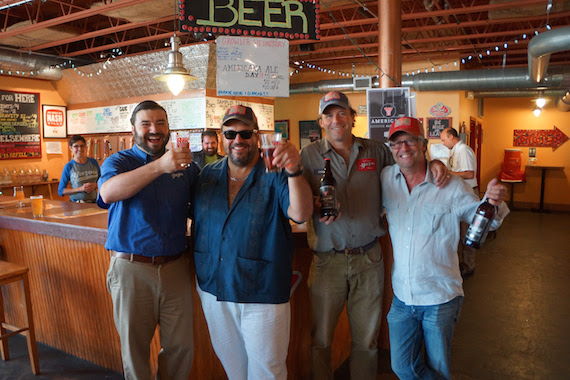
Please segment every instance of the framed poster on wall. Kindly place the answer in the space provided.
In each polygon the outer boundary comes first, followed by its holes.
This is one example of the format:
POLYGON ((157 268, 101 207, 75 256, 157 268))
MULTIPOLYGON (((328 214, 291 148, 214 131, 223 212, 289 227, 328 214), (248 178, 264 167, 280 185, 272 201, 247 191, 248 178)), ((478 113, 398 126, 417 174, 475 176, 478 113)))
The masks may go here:
POLYGON ((39 108, 40 100, 40 93, 31 93, 7 91, 0 90, 0 159, 41 158, 40 128, 39 126, 40 114, 39 108))
POLYGON ((445 117, 443 118, 427 118, 428 126, 428 139, 439 139, 443 130, 451 126, 452 126, 452 117, 445 117))
POLYGON ((281 133, 283 139, 289 139, 289 120, 276 120, 275 123, 275 132, 277 133, 281 133))
POLYGON ((310 121, 299 121, 299 123, 300 149, 307 145, 322 138, 322 134, 321 129, 319 125, 314 119, 310 121))
POLYGON ((66 106, 42 105, 42 115, 43 137, 46 138, 66 138, 67 134, 67 121, 66 119, 67 115, 66 106))

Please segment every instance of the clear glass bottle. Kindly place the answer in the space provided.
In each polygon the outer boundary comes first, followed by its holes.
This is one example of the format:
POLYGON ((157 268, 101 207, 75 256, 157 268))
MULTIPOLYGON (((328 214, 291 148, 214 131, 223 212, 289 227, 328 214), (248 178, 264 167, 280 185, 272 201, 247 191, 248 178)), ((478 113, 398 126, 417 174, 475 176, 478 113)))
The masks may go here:
POLYGON ((41 173, 38 167, 38 165, 35 165, 34 174, 34 182, 41 182, 41 173))

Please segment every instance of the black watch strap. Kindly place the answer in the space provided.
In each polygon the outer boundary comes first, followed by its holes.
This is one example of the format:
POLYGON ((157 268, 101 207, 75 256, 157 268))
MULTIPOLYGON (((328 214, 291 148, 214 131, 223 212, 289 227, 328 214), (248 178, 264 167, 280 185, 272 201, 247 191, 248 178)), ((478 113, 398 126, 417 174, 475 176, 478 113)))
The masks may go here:
POLYGON ((301 165, 299 169, 299 170, 293 173, 290 173, 285 170, 285 175, 289 178, 296 177, 302 175, 304 173, 304 169, 301 165))

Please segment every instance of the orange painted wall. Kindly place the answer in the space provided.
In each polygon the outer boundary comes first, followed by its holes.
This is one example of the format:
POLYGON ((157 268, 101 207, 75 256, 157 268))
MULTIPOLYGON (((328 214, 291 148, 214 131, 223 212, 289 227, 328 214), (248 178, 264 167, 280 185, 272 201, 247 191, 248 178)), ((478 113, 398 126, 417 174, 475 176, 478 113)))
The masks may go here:
MULTIPOLYGON (((47 139, 51 142, 61 142, 62 146, 62 154, 46 154, 45 143, 41 126, 41 120, 42 104, 57 105, 66 105, 53 86, 50 81, 18 78, 7 76, 0 76, 1 82, 0 89, 8 91, 33 92, 40 94, 40 105, 39 109, 40 115, 40 129, 42 158, 18 159, 4 159, 0 160, 0 170, 4 171, 4 167, 19 169, 21 165, 25 171, 29 165, 34 170, 36 164, 40 170, 44 169, 48 170, 50 180, 54 178, 59 178, 64 166, 70 159, 70 154, 67 139, 47 139)), ((56 193, 53 197, 57 199, 56 193)))
MULTIPOLYGON (((504 155, 504 149, 511 148, 520 148, 522 152, 522 170, 525 170, 529 149, 525 147, 513 147, 513 131, 517 129, 540 130, 553 130, 555 126, 570 137, 570 113, 558 111, 554 106, 552 101, 546 105, 540 117, 535 117, 532 112, 531 98, 497 98, 485 100, 484 116, 481 120, 483 129, 481 181, 485 184, 492 178, 499 175, 504 155)), ((544 201, 546 205, 559 205, 561 209, 570 210, 570 140, 554 151, 552 148, 542 147, 536 149, 537 165, 544 165, 565 166, 564 170, 549 171, 546 176, 544 201)), ((534 169, 526 169, 526 183, 514 185, 516 206, 520 201, 535 208, 539 201, 541 176, 540 170, 534 169)))

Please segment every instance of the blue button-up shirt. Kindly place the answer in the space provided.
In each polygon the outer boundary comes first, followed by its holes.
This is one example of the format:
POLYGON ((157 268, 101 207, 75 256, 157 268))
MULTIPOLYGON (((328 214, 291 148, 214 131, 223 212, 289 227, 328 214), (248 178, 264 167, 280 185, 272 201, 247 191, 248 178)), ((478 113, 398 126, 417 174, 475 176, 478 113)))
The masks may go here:
MULTIPOLYGON (((109 208, 108 221, 108 234, 105 249, 147 256, 175 255, 184 251, 186 246, 186 230, 189 204, 192 198, 192 191, 199 172, 198 167, 193 163, 189 168, 169 174, 161 175, 130 198, 107 205, 103 203, 100 196, 97 203, 104 208, 109 208)), ((114 154, 105 160, 101 168, 102 174, 98 182, 99 189, 105 181, 119 174, 134 170, 152 161, 152 158, 135 145, 132 149, 124 150, 114 154)))
POLYGON ((287 214, 289 203, 288 181, 283 173, 264 173, 264 162, 260 159, 243 184, 230 207, 228 201, 228 190, 227 157, 205 167, 200 174, 195 203, 195 237, 194 256, 198 282, 201 289, 217 297, 219 301, 246 303, 283 303, 289 300, 292 272, 293 245, 291 228, 287 214))
MULTIPOLYGON (((462 282, 459 267, 457 249, 460 237, 459 222, 464 221, 470 223, 480 202, 468 184, 453 174, 449 184, 441 190, 436 187, 431 172, 427 170, 424 182, 417 185, 409 192, 405 180, 398 165, 393 165, 384 169, 381 177, 383 201, 387 216, 389 233, 392 241, 394 261, 392 272, 392 282, 394 294, 407 305, 425 306, 442 304, 451 300, 457 296, 463 295, 462 282)), ((503 202, 495 216, 491 229, 497 229, 509 211, 507 206, 503 202)))

